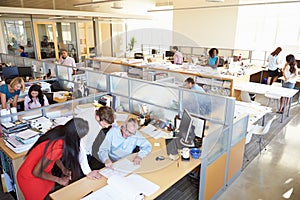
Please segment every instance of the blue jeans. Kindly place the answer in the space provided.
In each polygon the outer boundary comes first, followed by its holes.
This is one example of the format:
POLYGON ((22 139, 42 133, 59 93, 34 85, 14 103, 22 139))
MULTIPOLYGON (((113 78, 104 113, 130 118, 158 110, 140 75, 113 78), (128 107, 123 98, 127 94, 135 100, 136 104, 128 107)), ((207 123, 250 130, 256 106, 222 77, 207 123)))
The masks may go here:
POLYGON ((287 82, 283 82, 282 87, 287 88, 291 88, 292 90, 295 86, 295 83, 287 82))

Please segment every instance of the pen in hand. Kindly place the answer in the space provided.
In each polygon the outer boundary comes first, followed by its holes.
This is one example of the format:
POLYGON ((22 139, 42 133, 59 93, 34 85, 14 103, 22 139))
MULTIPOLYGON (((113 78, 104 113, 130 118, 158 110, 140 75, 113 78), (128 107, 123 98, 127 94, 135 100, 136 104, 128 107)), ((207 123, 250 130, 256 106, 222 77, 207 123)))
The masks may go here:
POLYGON ((84 198, 93 193, 93 191, 90 191, 90 192, 83 196, 82 198, 84 198))

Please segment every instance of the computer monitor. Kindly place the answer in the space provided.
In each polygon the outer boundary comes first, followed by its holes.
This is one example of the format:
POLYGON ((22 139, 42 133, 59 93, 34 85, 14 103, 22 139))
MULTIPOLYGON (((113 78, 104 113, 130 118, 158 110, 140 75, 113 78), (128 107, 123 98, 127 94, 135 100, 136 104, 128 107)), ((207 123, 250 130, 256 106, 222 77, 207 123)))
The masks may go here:
POLYGON ((32 72, 31 67, 18 67, 18 73, 20 77, 31 77, 32 76, 32 72))
POLYGON ((174 53, 175 52, 170 51, 166 51, 165 53, 165 57, 173 57, 174 53))
POLYGON ((2 74, 5 79, 12 78, 19 76, 18 67, 3 67, 2 70, 2 74))
POLYGON ((180 142, 183 146, 190 147, 194 147, 194 144, 192 136, 191 138, 190 130, 192 123, 192 116, 186 111, 188 110, 184 110, 179 127, 179 131, 181 136, 180 142))

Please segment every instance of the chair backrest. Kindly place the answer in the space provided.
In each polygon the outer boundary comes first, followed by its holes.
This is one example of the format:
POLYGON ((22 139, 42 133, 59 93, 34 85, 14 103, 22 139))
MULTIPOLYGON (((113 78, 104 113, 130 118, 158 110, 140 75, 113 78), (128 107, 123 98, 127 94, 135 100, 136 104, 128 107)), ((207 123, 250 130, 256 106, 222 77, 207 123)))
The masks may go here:
POLYGON ((278 116, 273 116, 273 118, 268 121, 264 129, 263 130, 262 134, 267 134, 268 133, 272 123, 277 117, 278 116))
POLYGON ((246 134, 246 138, 245 143, 246 144, 250 143, 251 140, 253 135, 253 132, 257 129, 258 125, 257 123, 256 125, 252 125, 251 130, 246 134))

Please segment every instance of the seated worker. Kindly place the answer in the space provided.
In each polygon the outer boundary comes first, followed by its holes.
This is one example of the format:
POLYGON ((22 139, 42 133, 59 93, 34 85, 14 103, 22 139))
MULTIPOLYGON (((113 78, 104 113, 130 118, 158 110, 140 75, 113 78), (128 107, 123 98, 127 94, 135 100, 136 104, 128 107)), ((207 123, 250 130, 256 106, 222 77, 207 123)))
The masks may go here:
POLYGON ((218 49, 216 48, 211 48, 208 53, 209 53, 208 62, 207 64, 213 68, 217 68, 219 64, 218 49))
POLYGON ((0 86, 0 95, 1 99, 2 109, 6 109, 7 107, 7 103, 12 104, 12 107, 17 107, 17 103, 20 92, 20 90, 23 91, 25 90, 25 86, 24 81, 21 77, 15 77, 14 80, 13 78, 9 84, 4 84, 0 86))
POLYGON ((47 98, 43 93, 41 89, 41 86, 34 84, 29 89, 28 94, 25 98, 24 103, 24 110, 30 110, 28 109, 38 108, 40 107, 49 105, 48 99, 47 98))
POLYGON ((197 84, 195 82, 193 78, 192 77, 188 77, 185 81, 185 86, 190 89, 205 93, 204 89, 197 84))
POLYGON ((138 146, 140 150, 136 155, 133 160, 134 164, 140 164, 142 159, 151 152, 152 148, 150 142, 143 137, 143 136, 136 132, 138 128, 138 123, 136 119, 130 118, 120 127, 113 127, 107 132, 106 136, 99 149, 98 154, 100 160, 104 163, 106 167, 112 168, 112 163, 122 158, 132 154, 133 150, 138 146))
POLYGON ((29 56, 25 53, 25 49, 23 45, 22 47, 21 44, 18 48, 18 50, 20 54, 21 57, 27 57, 29 56))
POLYGON ((182 53, 178 51, 178 47, 176 46, 175 45, 172 49, 172 52, 174 52, 173 61, 174 59, 174 64, 178 64, 181 65, 183 62, 183 57, 182 53))

